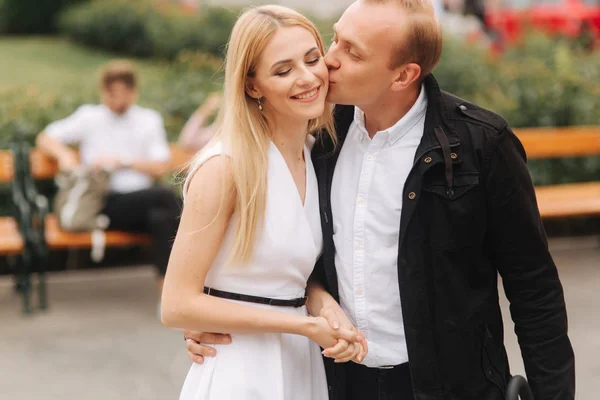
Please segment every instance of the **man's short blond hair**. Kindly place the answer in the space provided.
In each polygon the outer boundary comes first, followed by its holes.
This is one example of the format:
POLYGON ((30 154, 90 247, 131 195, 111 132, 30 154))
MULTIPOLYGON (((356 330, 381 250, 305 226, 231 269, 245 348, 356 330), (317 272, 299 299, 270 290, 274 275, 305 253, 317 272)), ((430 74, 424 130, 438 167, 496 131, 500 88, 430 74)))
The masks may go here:
POLYGON ((100 72, 100 86, 105 89, 109 87, 112 83, 121 82, 131 89, 135 89, 137 86, 137 74, 135 66, 132 62, 125 60, 113 60, 103 67, 100 72))
POLYGON ((428 76, 439 62, 441 55, 443 42, 441 25, 435 15, 435 12, 431 0, 363 0, 365 4, 386 4, 391 3, 396 4, 402 8, 408 15, 408 21, 404 29, 406 33, 403 37, 401 43, 398 43, 390 61, 390 67, 394 68, 401 65, 409 63, 415 63, 419 65, 421 69, 421 80, 428 76))

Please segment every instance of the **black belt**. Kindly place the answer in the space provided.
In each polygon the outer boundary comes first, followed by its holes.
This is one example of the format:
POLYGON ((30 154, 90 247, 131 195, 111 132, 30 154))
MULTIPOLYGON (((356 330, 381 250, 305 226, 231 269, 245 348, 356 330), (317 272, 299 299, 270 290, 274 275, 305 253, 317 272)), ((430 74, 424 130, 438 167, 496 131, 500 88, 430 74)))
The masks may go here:
POLYGON ((286 300, 280 299, 275 299, 264 297, 241 294, 218 290, 213 288, 205 287, 203 293, 213 296, 233 300, 256 303, 270 305, 274 306, 291 307, 299 308, 305 305, 307 298, 306 296, 304 297, 286 300))

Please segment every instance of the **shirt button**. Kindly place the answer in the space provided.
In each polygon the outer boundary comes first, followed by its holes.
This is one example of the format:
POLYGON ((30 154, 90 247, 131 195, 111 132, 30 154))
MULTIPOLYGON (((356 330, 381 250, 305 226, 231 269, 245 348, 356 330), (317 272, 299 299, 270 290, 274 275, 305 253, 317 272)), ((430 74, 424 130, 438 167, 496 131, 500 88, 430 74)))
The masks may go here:
POLYGON ((411 192, 408 194, 408 198, 411 200, 414 200, 416 198, 416 194, 415 192, 411 192))
POLYGON ((455 153, 451 153, 451 159, 457 159, 457 154, 455 153))
POLYGON ((367 156, 367 160, 370 161, 372 161, 374 159, 373 155, 369 154, 367 156))
POLYGON ((430 157, 426 157, 424 160, 425 163, 430 163, 432 162, 432 158, 430 157))
POLYGON ((363 197, 359 197, 358 200, 358 204, 362 205, 366 202, 365 201, 363 197))
POLYGON ((355 290, 355 294, 358 296, 362 296, 363 294, 363 290, 362 288, 358 288, 355 290))
POLYGON ((357 250, 362 248, 362 244, 361 243, 357 241, 356 243, 355 241, 355 249, 357 249, 357 250))

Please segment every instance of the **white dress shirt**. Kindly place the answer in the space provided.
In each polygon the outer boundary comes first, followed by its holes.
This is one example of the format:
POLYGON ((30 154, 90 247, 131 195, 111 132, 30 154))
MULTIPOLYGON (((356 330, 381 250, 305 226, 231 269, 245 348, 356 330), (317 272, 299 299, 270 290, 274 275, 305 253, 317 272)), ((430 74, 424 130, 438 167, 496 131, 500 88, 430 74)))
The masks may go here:
POLYGON ((364 113, 356 106, 354 119, 342 148, 334 172, 331 194, 334 240, 336 252, 335 263, 339 284, 340 304, 353 323, 368 339, 369 351, 362 363, 370 368, 397 365, 408 361, 407 351, 399 292, 397 264, 399 233, 404 184, 413 165, 416 151, 423 135, 427 101, 423 87, 417 101, 405 116, 392 127, 376 133, 372 140, 366 130, 364 113))
MULTIPOLYGON (((171 156, 162 117, 157 111, 134 105, 129 108, 125 114, 121 115, 116 114, 104 105, 85 105, 80 107, 71 115, 48 125, 45 130, 48 136, 67 144, 79 144, 80 156, 82 165, 87 166, 92 165, 99 157, 113 157, 121 160, 136 161, 140 160, 151 161, 168 161, 171 156)), ((150 176, 132 169, 123 168, 116 171, 111 175, 110 189, 116 192, 125 193, 149 188, 153 185, 154 181, 150 176)))

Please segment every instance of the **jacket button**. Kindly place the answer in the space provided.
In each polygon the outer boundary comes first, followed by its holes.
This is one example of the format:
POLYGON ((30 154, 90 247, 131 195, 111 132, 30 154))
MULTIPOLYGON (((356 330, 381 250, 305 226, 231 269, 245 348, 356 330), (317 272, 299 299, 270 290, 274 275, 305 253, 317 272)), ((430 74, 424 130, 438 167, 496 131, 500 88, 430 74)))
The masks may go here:
POLYGON ((459 108, 463 111, 467 110, 467 107, 464 105, 460 105, 459 108))
POLYGON ((416 198, 416 194, 415 192, 411 192, 408 194, 408 198, 411 200, 414 200, 416 198))
POLYGON ((451 153, 451 159, 457 159, 457 154, 455 153, 451 153))
POLYGON ((430 157, 426 157, 424 160, 425 163, 430 163, 432 162, 432 158, 430 157))

